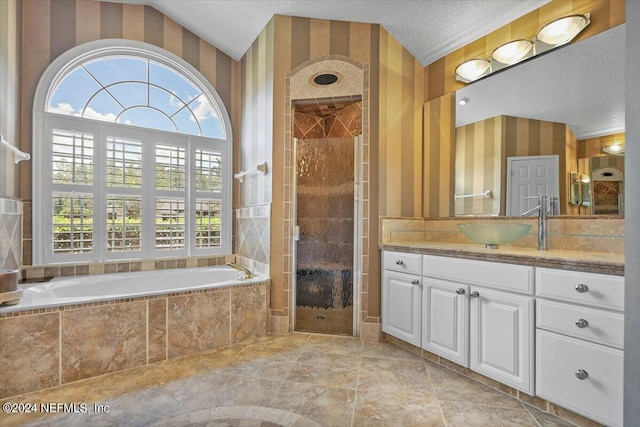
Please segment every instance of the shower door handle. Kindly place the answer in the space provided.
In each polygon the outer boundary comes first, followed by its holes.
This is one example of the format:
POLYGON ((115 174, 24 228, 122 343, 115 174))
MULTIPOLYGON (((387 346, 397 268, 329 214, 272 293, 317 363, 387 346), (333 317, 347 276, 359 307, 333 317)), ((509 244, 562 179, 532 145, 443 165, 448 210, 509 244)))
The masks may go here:
POLYGON ((294 226, 293 235, 294 242, 295 241, 299 241, 300 239, 300 226, 296 226, 298 225, 294 226))

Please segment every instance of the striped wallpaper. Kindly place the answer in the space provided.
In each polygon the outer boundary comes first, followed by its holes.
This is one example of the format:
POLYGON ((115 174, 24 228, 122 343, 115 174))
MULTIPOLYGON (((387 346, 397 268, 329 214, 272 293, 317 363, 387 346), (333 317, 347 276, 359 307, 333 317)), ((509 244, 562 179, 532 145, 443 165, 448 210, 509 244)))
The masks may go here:
POLYGON ((469 59, 489 57, 495 48, 511 40, 522 38, 532 38, 540 27, 556 18, 570 14, 591 12, 591 23, 574 41, 579 41, 625 22, 625 0, 554 0, 534 11, 529 13, 459 49, 441 58, 425 67, 425 74, 424 97, 425 101, 434 99, 463 87, 463 84, 455 80, 455 68, 461 63, 469 59))
MULTIPOLYGON (((21 95, 21 149, 31 152, 32 118, 32 102, 37 84, 46 67, 62 53, 73 47, 88 41, 111 38, 122 38, 145 42, 165 49, 183 58, 201 72, 218 92, 230 115, 233 129, 238 129, 240 112, 239 85, 239 63, 196 36, 191 32, 151 7, 147 6, 85 0, 31 0, 22 2, 22 43, 26 48, 22 50, 21 67, 22 86, 21 95)), ((20 168, 20 197, 24 200, 31 200, 31 168, 29 164, 20 168)))
POLYGON ((578 214, 576 208, 568 203, 569 173, 577 171, 576 142, 575 137, 566 124, 549 122, 508 116, 499 116, 458 128, 456 134, 456 163, 455 190, 456 194, 474 194, 492 190, 493 199, 460 199, 456 202, 455 213, 464 215, 475 214, 495 214, 504 215, 506 211, 507 158, 518 156, 559 155, 559 174, 560 214, 578 214))
POLYGON ((626 134, 623 132, 614 134, 591 138, 577 141, 577 156, 580 160, 582 158, 587 158, 605 155, 601 148, 606 146, 613 145, 617 143, 624 143, 626 139, 626 134))
MULTIPOLYGON (((0 1, 0 132, 6 140, 15 146, 19 146, 19 120, 18 116, 19 84, 20 80, 18 63, 20 43, 20 22, 17 18, 20 14, 22 3, 15 0, 0 1)), ((23 162, 17 167, 13 161, 13 155, 8 148, 0 147, 0 198, 18 198, 19 192, 18 169, 27 163, 23 162)))

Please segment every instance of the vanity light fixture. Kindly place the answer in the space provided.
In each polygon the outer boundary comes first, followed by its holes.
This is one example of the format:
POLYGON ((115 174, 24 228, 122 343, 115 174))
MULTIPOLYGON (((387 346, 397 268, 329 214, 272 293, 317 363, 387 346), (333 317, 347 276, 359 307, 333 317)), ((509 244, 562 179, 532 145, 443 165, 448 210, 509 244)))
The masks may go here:
POLYGON ((574 14, 559 18, 541 27, 535 36, 530 39, 518 39, 503 44, 494 49, 489 58, 476 58, 464 62, 455 69, 456 79, 464 83, 469 83, 527 59, 569 43, 590 24, 590 13, 574 14))
POLYGON ((474 81, 482 77, 491 73, 491 65, 489 61, 484 59, 472 59, 461 64, 456 68, 455 72, 458 80, 467 83, 474 81))
POLYGON ((512 65, 528 57, 530 57, 533 52, 534 45, 530 40, 520 39, 521 40, 516 40, 503 44, 494 50, 491 56, 493 59, 503 64, 512 65))
POLYGON ((575 38, 590 22, 590 14, 581 15, 577 14, 563 17, 555 20, 547 24, 540 29, 536 35, 536 39, 549 45, 556 46, 560 46, 569 42, 575 38))
POLYGON ((602 148, 605 153, 615 155, 624 155, 625 153, 625 144, 623 143, 617 143, 615 144, 609 145, 602 148))

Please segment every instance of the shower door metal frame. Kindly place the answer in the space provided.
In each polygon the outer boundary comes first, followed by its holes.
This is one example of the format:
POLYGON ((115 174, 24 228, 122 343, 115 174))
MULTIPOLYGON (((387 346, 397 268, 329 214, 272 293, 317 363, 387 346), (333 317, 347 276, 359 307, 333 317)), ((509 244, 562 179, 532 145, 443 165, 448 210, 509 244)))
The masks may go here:
MULTIPOLYGON (((354 136, 354 235, 353 245, 354 249, 353 266, 353 293, 352 298, 353 316, 352 335, 356 337, 360 335, 361 321, 360 317, 361 305, 362 261, 362 237, 363 231, 362 208, 363 202, 362 185, 363 175, 362 177, 363 135, 354 136)), ((290 319, 292 331, 296 331, 296 305, 297 283, 297 242, 300 238, 300 229, 298 225, 297 204, 297 146, 298 138, 293 138, 293 148, 292 187, 293 201, 292 206, 293 210, 292 215, 294 226, 290 244, 292 257, 291 276, 291 319, 290 319)))

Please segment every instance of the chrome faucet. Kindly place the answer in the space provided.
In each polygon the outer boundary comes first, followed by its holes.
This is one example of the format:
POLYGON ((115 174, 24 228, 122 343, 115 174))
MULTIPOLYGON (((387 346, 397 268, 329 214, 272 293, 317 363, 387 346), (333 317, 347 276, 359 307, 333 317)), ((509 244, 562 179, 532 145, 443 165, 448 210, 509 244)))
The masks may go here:
POLYGON ((228 266, 234 269, 239 272, 241 272, 245 274, 245 278, 241 280, 253 278, 256 275, 249 270, 249 269, 232 262, 228 262, 227 265, 228 266))
POLYGON ((522 217, 526 217, 536 212, 538 213, 538 250, 547 250, 547 226, 546 222, 547 216, 549 209, 549 201, 548 196, 544 195, 537 195, 539 196, 524 197, 528 199, 534 198, 538 199, 538 205, 522 213, 522 217))

